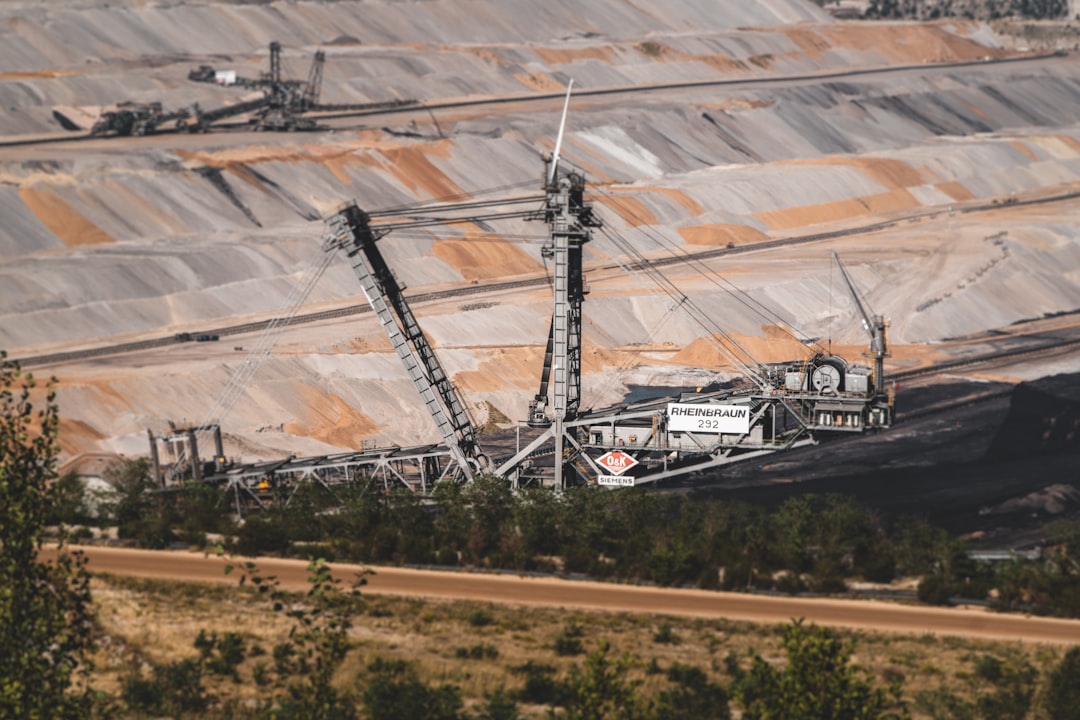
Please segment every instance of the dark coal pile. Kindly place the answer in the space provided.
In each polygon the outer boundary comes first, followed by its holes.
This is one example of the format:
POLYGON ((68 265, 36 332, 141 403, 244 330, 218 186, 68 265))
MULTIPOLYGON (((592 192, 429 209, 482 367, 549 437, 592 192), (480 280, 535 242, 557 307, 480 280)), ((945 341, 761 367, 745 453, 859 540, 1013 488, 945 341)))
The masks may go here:
MULTIPOLYGON (((1080 472, 1080 373, 1023 383, 995 399, 970 402, 946 411, 933 411, 933 407, 975 396, 978 389, 968 382, 940 385, 907 394, 898 425, 872 437, 844 439, 730 468, 710 480, 707 494, 776 507, 793 495, 837 493, 851 495, 890 518, 913 514, 957 533, 980 533, 997 545, 1010 546, 1053 519, 1080 515, 1080 494, 1075 487, 1080 472)), ((1001 383, 981 386, 982 397, 1007 387, 1001 383)))
MULTIPOLYGON (((988 453, 988 459, 1012 459, 1059 452, 1077 452, 1080 448, 1080 374, 1058 375, 1020 384, 1013 393, 1009 415, 999 431, 988 453)), ((1080 476, 1080 466, 1076 472, 1080 476)))

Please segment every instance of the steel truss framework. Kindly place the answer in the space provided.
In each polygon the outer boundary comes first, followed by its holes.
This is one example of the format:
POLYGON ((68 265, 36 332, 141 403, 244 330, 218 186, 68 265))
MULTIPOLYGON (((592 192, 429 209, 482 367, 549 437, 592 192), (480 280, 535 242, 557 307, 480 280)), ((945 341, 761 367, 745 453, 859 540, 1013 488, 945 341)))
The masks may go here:
POLYGON ((370 217, 354 204, 349 204, 328 220, 329 233, 324 245, 325 250, 344 249, 365 294, 440 434, 461 479, 469 481, 487 462, 477 444, 475 431, 464 405, 423 332, 405 298, 401 287, 377 247, 379 237, 370 225, 370 217))
MULTIPOLYGON (((372 228, 371 217, 353 203, 328 218, 324 250, 345 250, 364 292, 443 439, 441 444, 406 448, 394 447, 244 466, 203 478, 231 489, 239 509, 289 501, 303 483, 317 483, 329 489, 371 478, 387 489, 399 485, 426 494, 438 482, 466 482, 491 469, 516 487, 532 483, 564 487, 569 484, 602 482, 607 475, 598 458, 617 449, 634 459, 633 485, 654 483, 816 442, 814 432, 856 433, 891 425, 893 397, 882 384, 882 358, 886 356, 883 319, 867 312, 842 264, 843 277, 855 298, 870 336, 874 369, 848 365, 842 357, 820 354, 804 362, 757 368, 752 389, 702 392, 588 412, 580 411, 582 307, 586 295, 581 248, 591 239, 590 228, 601 226, 584 198, 585 179, 578 174, 557 177, 557 153, 549 161, 542 208, 536 212, 507 211, 483 217, 524 217, 546 221, 550 240, 542 252, 554 261, 553 308, 539 390, 520 429, 530 427, 539 433, 511 456, 492 463, 479 447, 474 427, 458 394, 404 298, 403 291, 377 247, 377 241, 391 230, 411 223, 391 223, 372 228), (668 406, 670 402, 745 408, 749 432, 690 432, 671 426, 668 406)), ((412 225, 471 221, 469 217, 447 218, 442 206, 438 218, 417 220, 414 209, 412 225)), ((530 200, 525 198, 481 203, 511 205, 530 200)))
POLYGON ((288 505, 299 488, 306 484, 317 484, 331 491, 341 487, 371 482, 386 490, 399 486, 424 494, 429 493, 436 483, 447 481, 455 469, 446 446, 427 445, 423 446, 373 448, 369 450, 314 457, 296 458, 238 466, 224 472, 206 476, 204 481, 227 489, 241 514, 249 508, 265 508, 274 503, 288 505))

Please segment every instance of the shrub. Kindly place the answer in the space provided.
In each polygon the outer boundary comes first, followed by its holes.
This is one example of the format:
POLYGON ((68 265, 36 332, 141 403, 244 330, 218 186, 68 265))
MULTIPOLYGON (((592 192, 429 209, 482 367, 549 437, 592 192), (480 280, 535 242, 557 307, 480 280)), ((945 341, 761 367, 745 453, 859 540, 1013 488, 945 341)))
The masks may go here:
POLYGON ((662 623, 653 637, 653 642, 661 644, 677 644, 681 643, 681 639, 673 630, 670 624, 662 623))
POLYGON ((936 573, 923 577, 919 584, 917 590, 917 596, 920 602, 936 605, 949 605, 951 596, 951 584, 944 575, 936 573))
POLYGON ((583 644, 581 639, 584 633, 582 628, 572 621, 565 625, 563 631, 556 636, 554 643, 554 649, 557 655, 564 656, 581 655, 584 651, 583 644))
POLYGON ((520 702, 542 705, 560 705, 564 696, 564 688, 554 677, 556 670, 552 665, 537 663, 530 660, 523 664, 511 668, 511 672, 524 676, 524 685, 515 695, 520 702))

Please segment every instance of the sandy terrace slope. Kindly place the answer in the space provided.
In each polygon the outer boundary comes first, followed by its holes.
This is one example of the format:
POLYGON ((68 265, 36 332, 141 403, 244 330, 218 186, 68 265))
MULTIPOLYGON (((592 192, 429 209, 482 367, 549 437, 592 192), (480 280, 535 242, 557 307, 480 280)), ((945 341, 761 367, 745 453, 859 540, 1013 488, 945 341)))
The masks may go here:
MULTIPOLYGON (((776 331, 784 325, 857 351, 864 338, 829 261, 828 249, 842 253, 874 308, 892 319, 893 367, 907 367, 940 354, 922 345, 1080 306, 1080 253, 1068 203, 1009 210, 1009 201, 1075 190, 1080 180, 1080 61, 1072 57, 934 70, 923 62, 976 61, 1005 54, 986 26, 963 22, 872 24, 833 22, 811 3, 787 0, 753 3, 546 3, 435 0, 418 13, 399 3, 113 3, 108 7, 0 2, 0 102, 12 110, 0 118, 0 134, 38 131, 52 124, 52 109, 130 99, 212 107, 241 97, 230 89, 188 83, 186 72, 202 61, 255 76, 265 67, 267 42, 283 41, 287 74, 302 77, 315 47, 328 47, 324 101, 347 102, 401 98, 483 97, 559 90, 571 76, 580 88, 674 81, 743 79, 903 64, 919 66, 897 73, 669 91, 648 95, 576 101, 564 147, 566 161, 585 170, 607 231, 589 244, 585 260, 592 269, 625 262, 628 246, 650 258, 888 220, 901 223, 889 231, 815 246, 734 256, 700 268, 671 267, 671 276, 726 329, 769 361, 797 348, 776 331), (1001 212, 964 213, 997 202, 1001 212), (751 295, 748 305, 731 293, 733 286, 751 295)), ((537 108, 512 105, 339 122, 334 133, 165 136, 3 149, 0 165, 0 345, 19 355, 204 329, 273 315, 319 254, 322 218, 350 197, 372 210, 454 195, 482 197, 536 193, 540 151, 553 146, 559 102, 537 108)), ((408 444, 432 440, 431 422, 370 315, 294 328, 286 334, 226 422, 230 454, 269 457, 353 448, 367 439, 408 444)), ((65 452, 145 452, 145 428, 202 419, 257 339, 251 336, 58 366, 65 452)), ((598 406, 617 401, 628 383, 692 385, 729 377, 731 370, 702 350, 704 332, 640 276, 598 270, 585 311, 585 400, 598 406)), ((533 290, 423 306, 420 321, 481 423, 491 407, 509 418, 521 417, 537 381, 551 303, 546 290, 533 290)), ((390 233, 382 250, 411 292, 547 273, 539 253, 544 227, 513 221, 495 226, 390 233)), ((308 309, 361 303, 354 275, 338 261, 308 297, 308 309)))

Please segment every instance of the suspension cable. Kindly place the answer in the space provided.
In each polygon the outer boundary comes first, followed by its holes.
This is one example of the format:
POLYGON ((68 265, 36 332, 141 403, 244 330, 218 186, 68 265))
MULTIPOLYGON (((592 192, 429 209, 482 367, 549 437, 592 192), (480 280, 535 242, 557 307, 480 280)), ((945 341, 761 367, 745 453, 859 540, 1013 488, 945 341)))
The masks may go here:
POLYGON ((337 255, 337 248, 326 252, 321 249, 308 265, 299 281, 292 289, 276 315, 265 327, 252 349, 232 376, 205 420, 195 429, 199 432, 204 432, 223 421, 247 387, 292 319, 304 304, 318 282, 337 255))
POLYGON ((752 366, 761 365, 749 351, 730 334, 717 325, 703 309, 684 293, 662 272, 654 266, 625 238, 605 227, 600 232, 633 260, 631 270, 643 272, 662 290, 680 306, 685 307, 691 318, 707 333, 706 341, 740 372, 764 390, 768 386, 752 366))
POLYGON ((637 231, 670 255, 700 273, 712 284, 728 293, 732 298, 763 320, 777 327, 792 339, 804 346, 811 342, 821 351, 820 344, 815 341, 810 341, 806 333, 795 327, 770 308, 739 287, 729 279, 711 269, 705 261, 695 257, 684 248, 668 241, 664 237, 642 228, 648 224, 647 220, 627 205, 620 203, 618 197, 602 190, 596 191, 610 200, 623 213, 638 224, 637 231))

